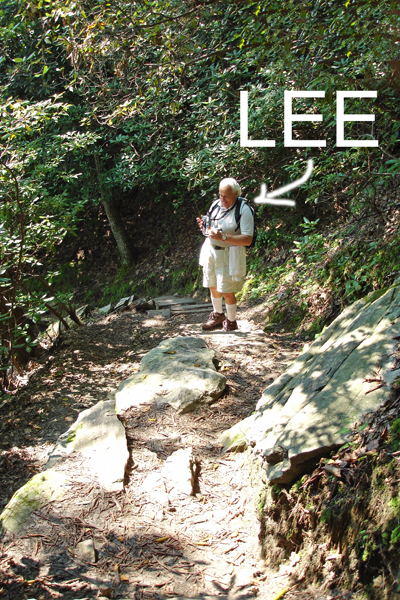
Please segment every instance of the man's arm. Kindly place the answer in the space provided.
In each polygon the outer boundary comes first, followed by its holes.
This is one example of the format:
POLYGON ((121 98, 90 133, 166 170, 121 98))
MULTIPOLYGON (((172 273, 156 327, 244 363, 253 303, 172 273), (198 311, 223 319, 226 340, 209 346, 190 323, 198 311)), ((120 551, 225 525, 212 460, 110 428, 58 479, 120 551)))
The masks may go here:
POLYGON ((217 241, 224 241, 230 245, 235 246, 249 246, 252 240, 252 236, 243 234, 234 235, 230 234, 224 234, 219 231, 211 230, 210 237, 217 241), (226 239, 224 240, 222 239, 222 235, 225 235, 226 239))

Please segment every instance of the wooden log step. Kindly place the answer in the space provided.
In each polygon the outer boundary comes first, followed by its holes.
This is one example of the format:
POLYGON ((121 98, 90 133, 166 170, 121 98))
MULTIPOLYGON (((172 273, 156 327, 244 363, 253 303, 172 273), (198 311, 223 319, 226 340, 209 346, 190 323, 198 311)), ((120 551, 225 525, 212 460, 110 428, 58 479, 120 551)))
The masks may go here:
POLYGON ((186 308, 182 307, 181 309, 173 310, 171 310, 171 316, 181 314, 186 314, 205 313, 209 313, 212 308, 202 308, 195 310, 191 308, 186 308))
MULTIPOLYGON (((212 303, 202 303, 198 304, 185 306, 176 305, 178 306, 171 306, 171 310, 172 312, 181 308, 186 308, 189 310, 194 311, 205 308, 206 308, 212 311, 213 307, 212 303)), ((225 304, 223 301, 223 308, 225 308, 225 304)))
POLYGON ((159 310, 148 310, 147 313, 146 313, 149 318, 160 316, 167 318, 171 317, 171 313, 170 309, 161 309, 159 310))
POLYGON ((155 301, 157 311, 158 310, 165 308, 172 308, 172 306, 177 305, 190 305, 195 304, 195 300, 192 298, 185 298, 173 297, 175 298, 157 299, 155 301))

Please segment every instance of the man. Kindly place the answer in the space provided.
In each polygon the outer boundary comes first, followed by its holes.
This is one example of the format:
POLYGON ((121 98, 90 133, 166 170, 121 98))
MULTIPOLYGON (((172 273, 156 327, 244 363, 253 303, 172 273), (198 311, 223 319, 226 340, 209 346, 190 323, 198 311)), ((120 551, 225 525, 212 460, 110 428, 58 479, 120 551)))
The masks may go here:
MULTIPOLYGON (((247 203, 242 203, 240 220, 238 225, 235 216, 235 205, 241 191, 238 182, 232 178, 225 178, 219 184, 219 199, 212 207, 210 230, 202 247, 200 258, 200 263, 203 267, 203 286, 210 288, 211 300, 213 305, 213 309, 207 322, 202 325, 203 330, 212 330, 222 328, 226 331, 232 331, 238 329, 236 318, 237 304, 235 294, 241 290, 244 283, 246 271, 246 247, 251 244, 254 229, 253 214, 247 203), (226 318, 222 308, 223 296, 225 299, 227 316, 226 318)), ((201 218, 197 218, 200 229, 202 229, 203 223, 201 218)))

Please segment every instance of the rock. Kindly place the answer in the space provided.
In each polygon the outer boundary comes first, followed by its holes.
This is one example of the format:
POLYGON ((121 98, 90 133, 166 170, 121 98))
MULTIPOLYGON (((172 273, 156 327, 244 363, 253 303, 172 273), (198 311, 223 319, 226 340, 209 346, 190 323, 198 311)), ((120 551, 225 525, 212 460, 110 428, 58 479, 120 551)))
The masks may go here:
POLYGON ((77 557, 82 560, 89 563, 96 563, 96 553, 93 541, 94 540, 88 539, 78 543, 75 548, 75 552, 77 557))
POLYGON ((114 311, 116 312, 120 311, 124 308, 127 307, 130 300, 130 297, 126 297, 121 299, 120 299, 116 305, 115 304, 114 311))
POLYGON ((193 495, 195 491, 196 466, 194 461, 192 447, 179 449, 170 455, 165 462, 161 470, 161 473, 164 479, 167 492, 174 492, 173 495, 180 494, 193 495))
MULTIPOLYGON (((66 326, 60 321, 56 321, 52 323, 47 327, 46 332, 50 337, 58 337, 59 335, 67 330, 66 326)), ((75 312, 80 322, 83 323, 84 319, 88 316, 93 309, 92 305, 84 305, 84 306, 77 308, 75 312)), ((69 329, 75 329, 81 325, 72 320, 70 316, 66 315, 63 318, 69 329)))
POLYGON ((178 434, 176 435, 161 438, 157 438, 148 440, 145 444, 147 448, 151 451, 155 453, 164 452, 170 453, 171 449, 182 445, 182 437, 178 434))
POLYGON ((147 476, 141 487, 141 491, 152 497, 158 504, 165 506, 169 504, 170 500, 180 495, 193 495, 195 492, 195 487, 198 474, 196 464, 193 455, 192 447, 180 449, 176 451, 167 458, 160 471, 154 472, 147 476))
POLYGON ((30 518, 32 513, 51 501, 57 500, 62 498, 69 486, 69 479, 67 474, 51 469, 43 473, 39 473, 34 476, 21 488, 14 494, 4 509, 0 516, 0 520, 3 527, 7 532, 15 534, 23 528, 30 518))
POLYGON ((154 301, 155 300, 147 300, 146 298, 142 298, 132 303, 132 305, 136 310, 138 312, 144 312, 150 310, 154 310, 156 309, 156 305, 154 301))
POLYGON ((224 451, 240 451, 246 449, 247 445, 247 441, 246 436, 249 428, 253 421, 253 417, 250 416, 236 424, 228 430, 224 431, 220 436, 219 441, 223 447, 224 451))
POLYGON ((240 428, 247 429, 246 440, 249 445, 254 446, 254 453, 263 460, 267 477, 271 482, 289 484, 322 457, 344 444, 348 438, 351 426, 365 413, 374 410, 386 401, 390 392, 390 384, 396 379, 395 360, 393 353, 397 350, 400 331, 400 286, 394 286, 378 299, 372 302, 367 299, 358 301, 344 311, 303 354, 298 357, 285 372, 264 391, 253 415, 224 434, 226 440, 234 440, 240 428))
POLYGON ((132 294, 129 299, 128 302, 128 307, 131 307, 134 302, 134 301, 138 299, 138 295, 137 297, 135 294, 132 294))
POLYGON ((80 320, 82 320, 90 315, 90 314, 93 310, 93 306, 89 305, 85 305, 76 309, 76 314, 80 320))
POLYGON ((135 302, 138 298, 135 294, 131 295, 131 296, 120 299, 114 308, 114 312, 119 312, 123 310, 125 308, 132 308, 135 302))
POLYGON ((167 402, 182 414, 193 410, 202 403, 209 403, 219 398, 226 385, 226 378, 216 371, 213 360, 215 354, 213 350, 208 349, 204 340, 196 337, 179 337, 165 340, 146 354, 141 363, 140 371, 134 374, 122 383, 114 394, 117 413, 121 414, 133 407, 146 403, 157 402, 167 402))
POLYGON ((115 412, 115 403, 111 400, 100 402, 79 414, 75 422, 58 440, 49 458, 45 468, 50 468, 62 458, 74 452, 78 452, 89 459, 88 465, 97 476, 100 483, 107 491, 118 491, 123 489, 124 474, 129 455, 127 448, 125 430, 115 412))
POLYGON ((98 310, 99 313, 103 315, 105 315, 109 314, 112 310, 112 304, 109 304, 99 309, 98 310))

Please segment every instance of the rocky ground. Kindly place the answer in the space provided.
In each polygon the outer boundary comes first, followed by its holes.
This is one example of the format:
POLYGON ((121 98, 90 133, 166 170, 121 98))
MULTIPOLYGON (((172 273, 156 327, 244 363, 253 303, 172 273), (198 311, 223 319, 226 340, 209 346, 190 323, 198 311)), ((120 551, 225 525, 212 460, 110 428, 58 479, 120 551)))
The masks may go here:
MULTIPOLYGON (((256 596, 265 600, 278 599, 286 589, 285 598, 326 598, 324 594, 312 588, 301 590, 301 583, 291 577, 291 561, 279 573, 269 571, 261 559, 258 539, 260 528, 246 464, 246 454, 223 454, 218 439, 221 432, 251 413, 265 386, 280 375, 301 350, 305 341, 290 334, 264 334, 262 344, 223 345, 223 337, 210 337, 207 343, 215 349, 228 384, 225 394, 213 404, 182 416, 163 404, 160 408, 141 406, 125 424, 131 456, 123 493, 104 493, 93 478, 81 468, 78 456, 71 472, 74 484, 68 497, 36 511, 31 526, 19 537, 3 535, 0 548, 0 596, 7 599, 92 598, 101 596, 119 598, 187 598, 212 596, 241 599, 256 596), (195 496, 178 495, 165 506, 141 487, 147 477, 177 448, 192 446, 200 474, 195 496)), ((89 324, 64 335, 57 346, 51 345, 31 364, 17 391, 9 395, 1 404, 0 507, 1 511, 13 494, 35 473, 41 470, 54 443, 84 409, 102 400, 131 374, 139 369, 141 358, 162 340, 171 336, 192 334, 190 324, 204 320, 204 314, 151 319, 133 310, 105 317, 95 316, 89 324)), ((249 331, 259 331, 263 316, 263 305, 242 307, 238 317, 249 331)))

